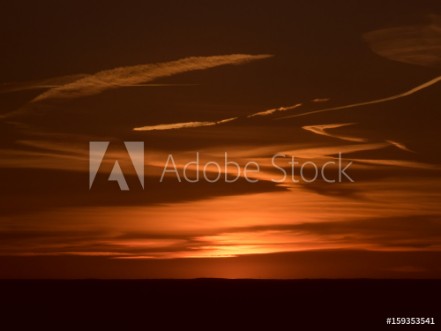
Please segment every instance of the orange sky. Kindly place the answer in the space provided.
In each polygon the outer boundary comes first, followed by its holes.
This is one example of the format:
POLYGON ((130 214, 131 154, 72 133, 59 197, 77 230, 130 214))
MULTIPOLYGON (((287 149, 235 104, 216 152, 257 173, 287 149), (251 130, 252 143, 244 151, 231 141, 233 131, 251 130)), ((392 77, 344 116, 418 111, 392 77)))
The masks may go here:
MULTIPOLYGON (((441 101, 440 12, 429 6, 388 6, 375 1, 362 10, 351 6, 321 4, 326 8, 318 13, 312 5, 289 4, 264 11, 244 8, 173 7, 157 4, 153 12, 165 14, 168 24, 149 12, 150 20, 125 8, 87 9, 81 25, 70 26, 71 16, 62 10, 47 22, 49 13, 36 9, 37 21, 10 4, 9 15, 20 17, 23 24, 15 30, 11 20, 4 20, 0 27, 9 33, 5 41, 0 104, 0 180, 1 184, 0 221, 0 277, 125 278, 212 277, 283 278, 320 277, 440 277, 439 256, 441 249, 440 165, 438 109, 441 101), (221 168, 220 181, 213 184, 203 179, 197 183, 179 182, 171 172, 160 182, 168 156, 172 155, 181 177, 185 168, 193 178, 201 168, 186 167, 199 153, 200 163, 229 161, 237 163, 242 170, 249 161, 261 167, 247 179, 242 173, 237 183, 226 183, 223 176, 236 176, 236 167, 221 168), (304 169, 306 178, 313 178, 312 162, 320 167, 329 162, 336 162, 326 170, 335 179, 339 152, 352 179, 330 184, 323 180, 293 182, 289 176, 281 181, 281 169, 273 166, 272 157, 278 154, 277 165, 290 172, 289 160, 294 156, 300 165, 310 162, 304 169), (144 141, 145 189, 141 187, 123 141, 144 141), (89 141, 110 141, 110 146, 89 191, 89 141), (107 180, 116 160, 120 163, 130 190, 121 192, 117 183, 107 180), (183 27, 180 12, 187 18, 183 27)), ((72 12, 82 12, 81 6, 72 6, 72 12)), ((210 178, 217 176, 210 167, 210 178)))

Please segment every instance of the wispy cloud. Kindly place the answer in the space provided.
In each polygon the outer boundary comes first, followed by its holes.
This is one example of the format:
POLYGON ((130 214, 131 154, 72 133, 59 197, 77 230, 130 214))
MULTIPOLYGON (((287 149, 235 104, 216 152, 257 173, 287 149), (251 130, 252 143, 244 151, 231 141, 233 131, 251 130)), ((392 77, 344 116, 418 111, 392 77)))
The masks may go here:
POLYGON ((29 90, 42 90, 49 89, 61 86, 75 81, 90 76, 85 74, 77 74, 75 75, 69 75, 50 78, 39 80, 29 81, 25 82, 21 82, 7 83, 0 85, 0 93, 7 93, 24 91, 29 90))
POLYGON ((306 130, 316 134, 335 138, 347 141, 354 142, 364 142, 368 140, 361 138, 348 136, 344 135, 332 134, 327 131, 329 129, 333 129, 352 125, 355 123, 338 123, 334 124, 317 125, 307 126, 303 126, 302 128, 306 130))
POLYGON ((430 24, 417 25, 391 28, 373 31, 365 34, 364 38, 368 43, 372 50, 377 54, 388 59, 404 63, 441 68, 441 16, 432 15, 430 24))
POLYGON ((337 110, 341 110, 353 108, 363 106, 382 103, 406 97, 416 93, 438 83, 441 81, 441 76, 438 76, 405 92, 395 95, 389 97, 383 98, 362 102, 341 106, 331 107, 303 113, 281 117, 277 119, 285 119, 304 116, 308 115, 315 114, 337 110))
POLYGON ((310 100, 314 103, 322 103, 327 102, 331 99, 327 98, 316 98, 312 100, 310 100))
POLYGON ((318 159, 329 156, 336 155, 339 153, 346 154, 358 152, 369 151, 381 149, 390 146, 389 144, 383 142, 383 143, 356 144, 348 145, 341 145, 329 146, 323 147, 323 146, 291 150, 285 150, 280 153, 287 155, 294 155, 300 158, 309 159, 318 159))
MULTIPOLYGON (((302 127, 303 129, 319 135, 330 137, 346 141, 355 142, 366 142, 369 140, 365 138, 354 137, 340 134, 333 134, 328 132, 329 129, 334 129, 347 126, 353 125, 356 123, 337 123, 335 124, 316 125, 304 126, 302 127)), ((403 144, 399 142, 392 140, 386 140, 386 144, 387 143, 401 150, 414 153, 413 151, 403 144)))
POLYGON ((401 150, 414 153, 414 151, 413 151, 403 144, 399 142, 390 140, 385 141, 387 142, 401 150))
MULTIPOLYGON (((230 118, 224 119, 217 121, 198 121, 178 123, 161 124, 148 126, 139 127, 132 129, 135 131, 157 131, 170 130, 190 128, 201 127, 213 126, 230 122, 239 119, 239 117, 234 117, 230 118)), ((274 108, 251 114, 246 117, 250 118, 258 116, 268 116, 274 114, 272 113, 293 110, 303 105, 300 103, 290 106, 274 108)))
POLYGON ((416 169, 437 170, 441 169, 438 165, 434 165, 426 163, 413 161, 397 160, 383 160, 385 159, 380 160, 376 159, 350 159, 356 162, 361 163, 376 165, 385 166, 390 166, 407 168, 416 169))
POLYGON ((292 110, 298 108, 302 106, 302 103, 300 103, 290 106, 274 108, 259 112, 249 115, 246 117, 250 118, 258 116, 267 116, 273 114, 277 112, 282 112, 292 110))
MULTIPOLYGON (((90 76, 85 74, 79 74, 75 75, 71 75, 49 78, 41 80, 21 82, 10 83, 0 84, 0 93, 9 93, 25 91, 32 90, 46 90, 56 88, 90 76)), ((125 85, 119 87, 152 87, 175 86, 196 86, 200 84, 195 84, 159 83, 154 83, 144 84, 140 83, 140 84, 125 85)))
POLYGON ((220 124, 227 123, 233 121, 237 119, 237 117, 233 117, 233 118, 224 119, 219 121, 195 122, 171 123, 173 124, 162 124, 149 126, 145 126, 132 129, 135 131, 157 131, 168 130, 188 128, 203 127, 212 126, 220 124))
MULTIPOLYGON (((160 78, 167 77, 188 72, 200 70, 205 70, 225 65, 238 65, 247 63, 272 57, 272 55, 264 54, 257 55, 241 54, 233 54, 229 55, 200 57, 189 57, 174 61, 152 64, 147 64, 131 66, 126 66, 98 72, 90 75, 82 76, 72 81, 68 80, 66 83, 52 87, 55 84, 42 84, 47 87, 51 86, 49 89, 31 100, 28 104, 16 111, 3 115, 3 118, 25 112, 29 109, 29 105, 55 99, 69 99, 95 95, 108 90, 148 83, 160 78)), ((37 84, 33 87, 41 86, 41 84, 37 84)))
POLYGON ((234 64, 238 65, 258 60, 267 59, 273 55, 262 55, 232 54, 232 55, 197 57, 190 57, 174 61, 152 64, 148 64, 122 67, 101 71, 94 74, 75 81, 52 89, 36 97, 33 102, 54 98, 74 98, 98 94, 107 90, 127 86, 150 82, 156 79, 198 70, 204 70, 220 66, 234 64))

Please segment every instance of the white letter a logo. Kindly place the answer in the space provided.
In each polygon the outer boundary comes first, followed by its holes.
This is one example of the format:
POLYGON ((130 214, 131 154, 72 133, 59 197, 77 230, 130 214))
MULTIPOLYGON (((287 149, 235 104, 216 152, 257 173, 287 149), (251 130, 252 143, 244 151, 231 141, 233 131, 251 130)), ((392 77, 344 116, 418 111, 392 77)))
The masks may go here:
MULTIPOLYGON (((103 159, 109 145, 109 142, 90 141, 89 160, 89 190, 91 188, 103 159)), ((142 187, 144 189, 144 142, 124 142, 130 158, 142 187)), ((116 161, 109 176, 108 181, 117 181, 121 191, 128 191, 129 188, 118 161, 116 161)))

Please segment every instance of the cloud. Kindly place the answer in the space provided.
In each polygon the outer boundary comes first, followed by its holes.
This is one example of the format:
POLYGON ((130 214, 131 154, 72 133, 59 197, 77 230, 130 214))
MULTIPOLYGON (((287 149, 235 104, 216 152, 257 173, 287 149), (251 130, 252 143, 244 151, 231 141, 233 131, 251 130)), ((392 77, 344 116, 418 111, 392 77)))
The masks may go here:
POLYGON ((416 169, 437 170, 441 170, 439 166, 426 163, 413 161, 397 160, 392 160, 364 159, 354 159, 350 159, 355 162, 375 165, 386 166, 390 166, 408 168, 416 169))
MULTIPOLYGON (((157 131, 170 130, 190 128, 201 127, 213 126, 230 122, 239 119, 239 117, 234 117, 216 121, 198 121, 178 123, 162 124, 147 126, 139 127, 132 129, 135 131, 157 131)), ((266 116, 271 115, 276 112, 284 111, 288 111, 302 106, 302 104, 300 103, 295 105, 284 107, 273 108, 263 111, 252 114, 247 116, 247 118, 250 118, 258 116, 266 116)))
POLYGON ((388 59, 404 63, 441 68, 441 16, 432 15, 430 24, 418 25, 390 28, 373 31, 365 34, 364 38, 375 53, 388 59))
POLYGON ((384 98, 378 99, 352 104, 321 109, 304 113, 286 116, 277 119, 285 119, 315 114, 337 110, 341 110, 353 108, 363 106, 382 103, 406 97, 416 93, 440 82, 441 80, 441 75, 434 78, 403 93, 384 98))
POLYGON ((389 144, 382 142, 384 143, 357 144, 347 145, 323 146, 300 149, 282 151, 281 153, 288 155, 294 155, 300 158, 308 159, 319 158, 317 159, 323 158, 327 156, 336 155, 339 153, 346 154, 358 152, 376 150, 384 148, 389 146, 389 144))
POLYGON ((441 246, 440 215, 412 215, 414 216, 380 217, 342 221, 311 222, 292 224, 274 224, 232 228, 226 229, 219 229, 214 233, 204 236, 196 237, 195 243, 201 246, 206 250, 221 252, 226 256, 234 256, 233 252, 239 252, 243 249, 249 254, 304 250, 311 249, 319 243, 320 249, 337 248, 350 248, 356 246, 360 248, 369 248, 375 250, 418 250, 437 249, 441 246))
POLYGON ((302 103, 299 103, 291 106, 274 108, 259 112, 249 115, 246 117, 251 118, 257 116, 267 116, 277 112, 282 112, 292 110, 302 106, 302 103))
POLYGON ((310 100, 314 103, 322 103, 327 102, 331 99, 327 98, 316 98, 312 100, 310 100))
POLYGON ((386 142, 387 142, 401 150, 414 153, 414 151, 413 151, 403 144, 392 140, 386 140, 386 142))
MULTIPOLYGON (((343 127, 355 124, 356 123, 338 123, 334 124, 315 125, 305 126, 301 127, 305 130, 316 134, 321 135, 352 142, 367 142, 368 140, 364 138, 361 138, 349 136, 334 134, 329 133, 327 130, 332 129, 343 127)), ((391 140, 386 140, 386 142, 395 147, 401 150, 408 152, 415 153, 406 146, 399 142, 391 140)))
POLYGON ((75 98, 98 94, 108 90, 128 86, 149 82, 159 78, 166 77, 188 72, 199 70, 204 70, 220 66, 235 64, 235 65, 244 64, 252 61, 266 59, 272 55, 261 55, 233 54, 231 55, 200 57, 190 57, 174 61, 154 64, 149 64, 121 67, 102 71, 67 84, 52 89, 36 97, 33 102, 56 98, 75 98))
POLYGON ((0 85, 0 93, 7 93, 24 91, 28 90, 32 90, 49 89, 64 85, 84 78, 90 76, 85 74, 78 74, 74 75, 69 75, 51 78, 46 79, 42 80, 25 82, 9 83, 0 85))
POLYGON ((313 249, 336 249, 353 248, 389 251, 418 250, 438 250, 441 246, 441 220, 439 214, 422 213, 411 215, 394 215, 388 216, 354 217, 353 212, 360 204, 347 202, 344 208, 348 215, 344 218, 329 214, 327 219, 310 221, 304 216, 293 220, 292 215, 283 215, 278 213, 276 218, 265 218, 274 213, 281 206, 280 201, 262 202, 265 208, 274 208, 271 212, 257 205, 246 205, 245 208, 258 209, 266 215, 260 215, 256 211, 256 219, 238 224, 235 217, 229 220, 220 218, 230 215, 247 215, 239 210, 245 206, 239 206, 232 210, 222 210, 220 217, 213 215, 208 218, 219 222, 209 222, 194 217, 194 212, 205 212, 213 207, 213 202, 208 201, 185 205, 176 205, 160 206, 150 210, 139 207, 114 208, 110 210, 94 208, 72 210, 61 225, 58 221, 62 211, 46 212, 38 216, 47 216, 44 221, 34 222, 38 214, 19 219, 23 222, 20 229, 10 225, 15 221, 3 222, 0 228, 1 250, 2 255, 88 255, 92 256, 111 255, 138 258, 142 257, 159 258, 236 256, 263 253, 298 251, 313 249), (183 222, 172 227, 166 222, 157 222, 167 216, 176 215, 183 222), (110 215, 124 216, 126 220, 124 226, 120 226, 110 215), (153 209, 159 208, 168 214, 162 215, 153 209), (21 240, 21 245, 16 245, 17 240, 21 240), (203 211, 196 208, 203 206, 203 211), (82 225, 81 232, 77 227, 82 225), (81 222, 77 219, 82 216, 81 222))
POLYGON ((353 123, 337 123, 335 124, 316 125, 308 126, 303 126, 302 128, 306 130, 316 134, 335 138, 347 141, 354 142, 364 142, 368 140, 361 138, 346 136, 342 135, 332 134, 325 130, 338 128, 351 125, 355 124, 353 123))
POLYGON ((81 76, 81 78, 53 87, 34 98, 26 105, 18 110, 2 116, 4 118, 28 111, 30 105, 56 99, 68 99, 84 97, 98 94, 108 90, 124 87, 135 86, 153 81, 159 78, 167 77, 183 73, 199 70, 204 70, 225 65, 238 65, 247 63, 272 57, 272 55, 263 54, 259 55, 239 54, 230 55, 199 57, 189 57, 174 61, 152 64, 147 64, 121 67, 108 70, 101 71, 91 75, 81 76))
POLYGON ((227 123, 233 121, 237 119, 237 117, 233 117, 233 118, 226 119, 218 121, 204 122, 188 122, 180 123, 166 124, 162 124, 135 128, 132 130, 137 131, 155 131, 168 130, 188 128, 202 127, 218 125, 219 124, 227 123))

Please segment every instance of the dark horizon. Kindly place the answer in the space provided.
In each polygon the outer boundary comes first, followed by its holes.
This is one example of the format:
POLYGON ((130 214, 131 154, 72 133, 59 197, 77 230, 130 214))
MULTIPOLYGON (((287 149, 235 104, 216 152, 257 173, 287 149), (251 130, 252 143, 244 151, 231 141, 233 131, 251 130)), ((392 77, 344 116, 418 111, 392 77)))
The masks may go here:
POLYGON ((125 279, 186 279, 209 278, 232 279, 385 279, 441 279, 439 264, 441 253, 437 252, 428 253, 424 252, 384 252, 327 250, 290 253, 275 253, 262 256, 248 255, 232 258, 192 258, 170 259, 109 259, 105 257, 78 257, 74 256, 30 257, 10 257, 0 256, 0 262, 3 267, 0 271, 0 279, 125 279))
MULTIPOLYGON (((247 330, 251 327, 268 328, 275 330, 291 327, 306 330, 327 329, 337 327, 341 330, 379 330, 385 325, 389 328, 400 328, 391 318, 402 317, 429 318, 427 325, 418 327, 433 330, 439 323, 440 313, 435 304, 441 293, 441 280, 241 280, 210 279, 188 280, 139 280, 92 280, 36 281, 26 280, 0 281, 0 290, 4 299, 0 303, 2 318, 16 327, 26 325, 30 322, 49 324, 69 321, 70 326, 85 327, 120 326, 126 328, 137 328, 141 325, 161 329, 190 326, 194 329, 214 329, 223 328, 247 330)), ((413 330, 416 325, 405 325, 413 330)))

